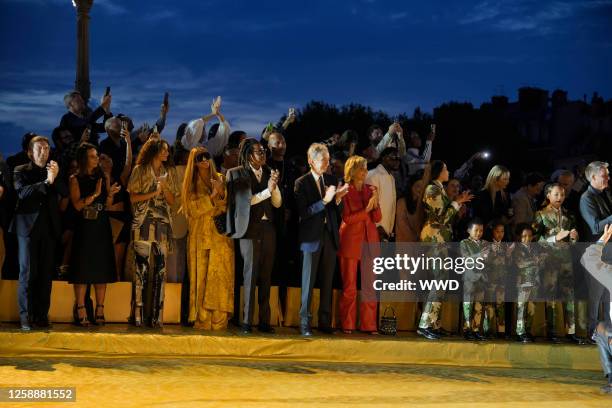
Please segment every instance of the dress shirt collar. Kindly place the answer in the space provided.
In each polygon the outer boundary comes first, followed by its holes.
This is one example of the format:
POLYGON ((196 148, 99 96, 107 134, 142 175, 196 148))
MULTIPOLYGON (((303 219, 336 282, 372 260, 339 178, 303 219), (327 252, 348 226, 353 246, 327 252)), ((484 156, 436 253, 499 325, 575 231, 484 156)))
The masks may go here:
POLYGON ((257 177, 258 181, 260 181, 263 174, 263 167, 260 167, 258 170, 254 168, 250 163, 249 166, 251 170, 252 170, 256 177, 257 177))

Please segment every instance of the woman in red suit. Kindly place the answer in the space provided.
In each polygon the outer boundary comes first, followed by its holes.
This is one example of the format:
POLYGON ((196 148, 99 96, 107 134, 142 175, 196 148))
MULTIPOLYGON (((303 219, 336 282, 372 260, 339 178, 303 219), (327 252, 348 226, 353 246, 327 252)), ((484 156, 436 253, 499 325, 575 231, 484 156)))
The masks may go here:
MULTIPOLYGON (((340 236, 340 247, 338 252, 343 288, 340 304, 340 313, 343 332, 349 334, 356 328, 357 286, 357 267, 362 258, 362 242, 379 243, 379 237, 375 223, 381 221, 381 213, 378 203, 378 193, 375 187, 364 183, 368 172, 366 159, 360 156, 350 156, 345 165, 345 181, 349 186, 348 194, 343 198, 342 221, 339 232, 340 236)), ((360 301, 360 330, 373 334, 377 334, 376 301, 360 301)), ((367 263, 361 267, 368 273, 361 275, 370 277, 372 268, 372 258, 379 255, 379 249, 373 250, 370 245, 369 253, 364 257, 367 263)), ((375 296, 370 279, 362 279, 362 299, 373 299, 375 296)))

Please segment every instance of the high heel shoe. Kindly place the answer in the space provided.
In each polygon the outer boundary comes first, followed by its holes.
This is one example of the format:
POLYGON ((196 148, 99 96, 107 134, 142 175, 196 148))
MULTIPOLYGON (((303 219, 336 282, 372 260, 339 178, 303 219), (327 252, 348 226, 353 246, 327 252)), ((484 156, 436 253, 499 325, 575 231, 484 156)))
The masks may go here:
POLYGON ((133 322, 136 327, 140 327, 142 326, 141 309, 142 311, 141 307, 136 306, 134 309, 134 317, 133 322))
POLYGON ((105 325, 104 309, 104 305, 96 305, 96 310, 95 321, 96 325, 100 325, 101 326, 105 325), (100 315, 99 310, 102 309, 102 313, 100 315))
POLYGON ((90 323, 87 318, 87 314, 85 305, 81 305, 76 307, 78 319, 76 322, 77 325, 83 327, 87 327, 91 324, 90 323), (83 313, 83 317, 81 317, 81 310, 83 313))

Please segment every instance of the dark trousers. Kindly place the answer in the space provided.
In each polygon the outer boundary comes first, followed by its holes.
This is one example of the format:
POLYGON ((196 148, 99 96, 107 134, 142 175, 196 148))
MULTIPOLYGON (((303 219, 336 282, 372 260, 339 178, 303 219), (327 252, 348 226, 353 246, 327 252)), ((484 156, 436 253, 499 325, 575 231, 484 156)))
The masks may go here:
POLYGON ((313 289, 318 275, 320 278, 320 300, 318 314, 318 326, 321 328, 331 328, 332 287, 336 261, 337 249, 336 249, 330 232, 326 228, 321 237, 318 249, 314 252, 303 252, 303 260, 301 294, 300 321, 301 326, 309 326, 311 319, 310 307, 313 289))
POLYGON ((586 275, 588 290, 588 334, 590 335, 596 327, 599 320, 598 317, 601 302, 603 302, 603 317, 601 320, 605 321, 608 325, 612 324, 610 320, 610 293, 603 285, 589 274, 584 274, 586 275))
POLYGON ((268 221, 258 221, 257 223, 249 227, 249 233, 247 237, 240 239, 240 252, 243 259, 243 264, 244 308, 242 322, 244 324, 251 325, 253 320, 255 288, 259 286, 258 294, 259 316, 259 326, 269 325, 270 321, 270 307, 269 302, 270 298, 271 276, 274 263, 275 250, 276 246, 276 233, 274 225, 268 221))
POLYGON ((19 271, 18 302, 20 318, 21 322, 34 321, 47 321, 50 304, 56 240, 45 234, 38 233, 36 226, 30 237, 18 236, 19 271))

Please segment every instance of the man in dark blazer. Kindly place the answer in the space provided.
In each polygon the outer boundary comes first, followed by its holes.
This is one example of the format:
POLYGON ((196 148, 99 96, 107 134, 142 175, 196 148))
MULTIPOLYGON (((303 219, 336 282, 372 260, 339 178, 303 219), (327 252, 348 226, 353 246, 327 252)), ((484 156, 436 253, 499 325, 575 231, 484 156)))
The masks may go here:
MULTIPOLYGON (((584 242, 596 242, 604 232, 605 226, 612 223, 612 194, 608 188, 609 178, 608 163, 596 161, 590 163, 585 170, 585 175, 590 184, 588 188, 582 195, 580 201, 580 212, 585 225, 584 229, 589 235, 581 238, 584 242)), ((601 302, 603 301, 605 322, 610 323, 610 294, 608 290, 594 278, 587 274, 588 302, 588 327, 589 333, 594 331, 598 322, 598 313, 601 302)))
POLYGON ((48 162, 50 147, 47 137, 37 136, 30 141, 28 152, 30 162, 15 168, 13 180, 17 199, 15 214, 9 229, 18 236, 19 268, 18 303, 22 330, 26 331, 31 330, 31 324, 41 327, 49 327, 48 314, 50 302, 55 249, 61 233, 58 197, 54 183, 59 171, 57 163, 53 161, 48 162))
POLYGON ((318 275, 320 276, 320 300, 318 314, 319 318, 318 323, 319 330, 328 333, 333 333, 331 312, 333 275, 335 269, 337 252, 339 244, 340 205, 342 197, 348 192, 348 185, 338 186, 338 181, 334 176, 325 173, 329 165, 329 153, 325 144, 315 143, 308 150, 308 161, 311 171, 295 181, 295 197, 299 218, 299 228, 298 239, 303 255, 300 320, 300 333, 305 336, 312 336, 312 331, 310 325, 311 317, 310 310, 312 291, 318 275))
POLYGON ((240 250, 244 263, 243 271, 244 291, 244 307, 241 325, 243 333, 250 333, 253 319, 255 287, 259 286, 258 296, 259 314, 259 331, 272 334, 274 330, 270 325, 270 309, 269 302, 272 270, 274 262, 276 239, 273 208, 279 208, 282 203, 281 193, 277 185, 279 176, 278 172, 266 166, 266 151, 256 139, 248 138, 240 143, 239 167, 228 170, 227 177, 228 200, 226 232, 231 238, 239 239, 240 250))

